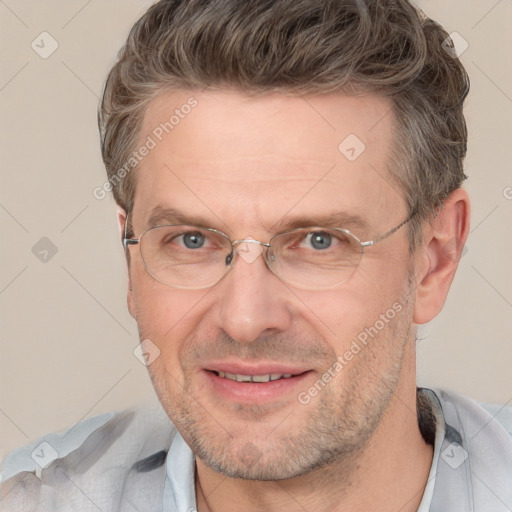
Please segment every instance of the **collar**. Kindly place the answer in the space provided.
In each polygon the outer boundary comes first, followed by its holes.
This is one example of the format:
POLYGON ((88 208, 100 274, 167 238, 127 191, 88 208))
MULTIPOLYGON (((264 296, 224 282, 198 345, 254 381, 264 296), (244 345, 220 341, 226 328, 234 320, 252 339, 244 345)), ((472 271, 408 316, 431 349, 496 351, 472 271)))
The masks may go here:
POLYGON ((197 512, 195 496, 195 458, 193 452, 183 439, 179 432, 177 432, 167 455, 166 468, 166 480, 164 489, 163 506, 163 512, 197 512))
MULTIPOLYGON (((423 388, 422 392, 429 398, 436 423, 433 461, 421 503, 417 512, 467 512, 471 511, 486 512, 509 512, 512 508, 512 445, 511 436, 500 422, 499 413, 492 414, 475 401, 454 393, 423 388)), ((163 512, 185 512, 196 511, 195 488, 195 456, 178 432, 170 447, 166 463, 166 477, 163 508, 163 512)), ((504 420, 511 423, 509 431, 512 427, 512 412, 510 408, 500 408, 499 412, 504 420)))

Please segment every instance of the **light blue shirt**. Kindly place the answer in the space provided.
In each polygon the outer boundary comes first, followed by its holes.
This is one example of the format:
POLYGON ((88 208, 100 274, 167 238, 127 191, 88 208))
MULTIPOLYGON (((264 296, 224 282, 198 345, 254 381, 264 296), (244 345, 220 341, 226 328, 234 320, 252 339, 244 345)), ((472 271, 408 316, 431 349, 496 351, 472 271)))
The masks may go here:
MULTIPOLYGON (((104 414, 79 423, 63 434, 50 434, 26 447, 18 449, 7 456, 2 467, 0 511, 89 512, 143 512, 195 512, 195 456, 161 409, 104 414)), ((418 512, 512 512, 512 407, 483 405, 457 394, 436 390, 424 390, 430 400, 436 420, 434 453, 431 470, 418 512)))

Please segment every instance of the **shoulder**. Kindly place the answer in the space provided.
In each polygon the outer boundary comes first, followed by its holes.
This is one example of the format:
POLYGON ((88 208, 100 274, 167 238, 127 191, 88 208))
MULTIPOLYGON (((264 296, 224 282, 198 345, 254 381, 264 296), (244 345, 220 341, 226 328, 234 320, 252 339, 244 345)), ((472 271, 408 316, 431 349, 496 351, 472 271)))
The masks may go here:
POLYGON ((512 510, 512 431, 512 408, 508 405, 486 404, 456 393, 444 390, 425 390, 431 402, 436 421, 436 435, 433 460, 427 498, 424 507, 419 510, 454 510, 461 511, 474 510, 489 512, 512 510))
POLYGON ((465 424, 474 422, 489 425, 490 428, 494 428, 512 438, 512 401, 505 404, 484 403, 451 391, 433 389, 429 391, 434 393, 438 399, 442 407, 445 416, 453 417, 457 417, 458 422, 465 424))
POLYGON ((512 405, 490 404, 488 403, 476 402, 479 406, 489 413, 507 432, 512 439, 512 405))
POLYGON ((85 494, 82 489, 87 489, 102 502, 115 502, 131 473, 145 474, 164 465, 165 457, 176 431, 164 411, 158 405, 107 413, 81 421, 64 432, 45 435, 29 445, 16 449, 5 457, 1 466, 0 510, 31 510, 37 506, 37 510, 60 510, 56 505, 57 494, 66 495, 68 500, 75 499, 76 506, 81 506, 80 510, 88 510, 87 505, 81 503, 79 494, 85 494), (48 502, 46 506, 39 506, 43 502, 48 502))

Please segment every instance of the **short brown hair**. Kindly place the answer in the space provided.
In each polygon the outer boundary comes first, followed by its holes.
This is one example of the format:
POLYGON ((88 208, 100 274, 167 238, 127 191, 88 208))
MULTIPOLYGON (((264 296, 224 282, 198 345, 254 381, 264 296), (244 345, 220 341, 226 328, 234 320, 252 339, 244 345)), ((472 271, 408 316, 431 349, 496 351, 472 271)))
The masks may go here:
POLYGON ((132 208, 135 190, 135 176, 130 172, 121 181, 115 173, 124 166, 135 146, 146 108, 156 96, 173 89, 218 89, 235 88, 249 94, 280 92, 297 95, 363 91, 388 96, 392 101, 396 121, 395 138, 389 170, 401 189, 410 210, 418 210, 410 232, 411 249, 419 242, 419 222, 433 215, 452 191, 459 187, 464 179, 463 162, 466 153, 467 133, 462 107, 469 88, 469 79, 460 61, 448 47, 449 36, 443 28, 405 0, 159 0, 135 24, 107 79, 98 117, 100 129, 102 154, 116 202, 128 212, 132 208))

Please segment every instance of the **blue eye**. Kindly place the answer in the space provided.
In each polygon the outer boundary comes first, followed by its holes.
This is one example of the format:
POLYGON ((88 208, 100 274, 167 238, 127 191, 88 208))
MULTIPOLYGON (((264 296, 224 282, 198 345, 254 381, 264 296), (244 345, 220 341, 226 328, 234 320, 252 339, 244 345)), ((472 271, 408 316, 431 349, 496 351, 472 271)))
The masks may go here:
POLYGON ((319 250, 323 250, 327 249, 331 246, 332 242, 332 236, 328 233, 324 231, 313 232, 308 234, 307 238, 308 238, 310 243, 313 248, 319 250))
POLYGON ((187 248, 191 249, 195 249, 203 247, 205 241, 205 237, 202 233, 198 232, 191 232, 182 235, 183 243, 187 248))

